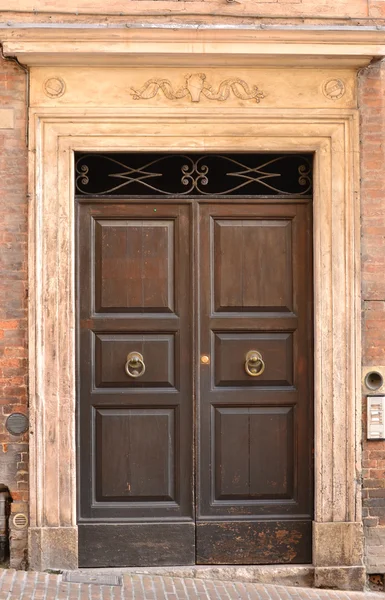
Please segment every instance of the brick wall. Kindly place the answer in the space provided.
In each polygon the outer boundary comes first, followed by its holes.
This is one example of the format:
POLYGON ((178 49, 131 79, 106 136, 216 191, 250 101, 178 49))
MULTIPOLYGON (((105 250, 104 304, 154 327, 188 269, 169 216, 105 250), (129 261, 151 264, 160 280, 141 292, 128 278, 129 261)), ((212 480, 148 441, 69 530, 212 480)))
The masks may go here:
MULTIPOLYGON (((26 109, 26 74, 15 62, 0 60, 0 108, 13 109, 13 123, 0 123, 0 416, 0 482, 9 488, 12 498, 12 514, 20 513, 28 514, 28 455, 27 434, 20 436, 11 436, 5 428, 6 417, 13 412, 27 413, 27 196, 26 109)), ((25 560, 26 539, 27 531, 11 528, 11 566, 22 567, 25 560)))
MULTIPOLYGON (((385 365, 385 61, 380 61, 361 72, 359 80, 359 101, 361 112, 361 170, 362 236, 362 292, 363 326, 363 365, 385 365)), ((384 551, 385 539, 385 441, 366 441, 366 399, 363 401, 363 508, 366 544, 367 566, 370 573, 385 573, 385 555, 384 551)))

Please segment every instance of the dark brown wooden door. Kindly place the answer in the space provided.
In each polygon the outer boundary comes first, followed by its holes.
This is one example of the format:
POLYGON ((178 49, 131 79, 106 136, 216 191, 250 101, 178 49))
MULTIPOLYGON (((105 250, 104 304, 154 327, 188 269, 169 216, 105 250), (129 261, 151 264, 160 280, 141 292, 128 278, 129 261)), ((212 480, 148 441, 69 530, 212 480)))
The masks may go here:
MULTIPOLYGON (((79 562, 82 567, 171 564, 192 564, 195 560, 195 530, 192 499, 193 461, 192 445, 193 423, 191 322, 192 306, 191 290, 192 282, 191 266, 190 206, 99 203, 86 203, 78 205, 78 353, 79 375, 78 399, 79 449, 79 562), (137 378, 126 373, 125 366, 130 352, 143 355, 145 373, 137 378)), ((127 369, 134 375, 141 372, 143 365, 133 362, 127 369)))
POLYGON ((170 201, 101 200, 83 199, 78 202, 77 264, 78 340, 79 540, 80 566, 133 566, 137 565, 311 563, 313 399, 312 394, 312 298, 311 201, 305 200, 170 201))
POLYGON ((200 377, 197 509, 197 563, 228 564, 306 563, 311 560, 312 483, 312 336, 312 308, 311 207, 309 203, 268 204, 231 205, 207 204, 200 206, 199 230, 200 234, 200 377), (247 353, 259 353, 262 360, 247 362, 247 353))

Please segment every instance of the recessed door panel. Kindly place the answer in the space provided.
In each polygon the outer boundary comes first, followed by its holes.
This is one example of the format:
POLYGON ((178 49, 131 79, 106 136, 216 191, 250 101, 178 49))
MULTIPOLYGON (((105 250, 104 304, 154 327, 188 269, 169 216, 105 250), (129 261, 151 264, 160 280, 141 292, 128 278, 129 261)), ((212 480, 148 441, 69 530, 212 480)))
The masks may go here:
POLYGON ((287 333, 267 332, 258 334, 249 332, 245 333, 236 332, 232 333, 219 333, 214 333, 214 360, 215 386, 236 386, 240 385, 249 387, 262 386, 293 386, 293 333, 287 333), (264 363, 264 371, 258 376, 251 378, 246 369, 247 353, 256 348, 262 356, 264 363))
POLYGON ((215 500, 241 500, 292 499, 294 492, 295 471, 294 423, 292 407, 274 407, 224 407, 216 408, 213 414, 215 433, 214 455, 211 462, 216 466, 215 481, 215 500))
POLYGON ((174 224, 172 220, 159 220, 97 219, 94 223, 95 312, 172 312, 174 303, 174 224))
POLYGON ((125 387, 127 392, 133 391, 138 388, 156 387, 175 388, 175 334, 129 334, 125 333, 103 334, 95 334, 95 387, 125 387), (138 352, 142 355, 145 369, 144 374, 137 378, 128 376, 125 367, 128 355, 134 352, 138 352))
POLYGON ((216 312, 237 311, 253 312, 258 311, 291 311, 293 302, 292 293, 292 233, 290 220, 258 219, 247 218, 243 219, 228 219, 214 218, 211 224, 215 267, 213 275, 214 283, 214 306, 216 312))
POLYGON ((140 408, 132 409, 109 409, 95 410, 95 434, 94 443, 96 462, 96 502, 105 500, 142 502, 147 501, 157 502, 175 500, 175 409, 140 408))

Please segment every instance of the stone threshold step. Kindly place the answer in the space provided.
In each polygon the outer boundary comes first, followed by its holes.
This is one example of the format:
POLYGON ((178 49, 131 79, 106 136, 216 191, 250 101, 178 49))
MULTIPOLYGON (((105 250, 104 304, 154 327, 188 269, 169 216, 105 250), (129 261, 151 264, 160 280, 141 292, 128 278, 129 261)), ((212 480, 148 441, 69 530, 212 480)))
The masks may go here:
POLYGON ((256 566, 244 565, 202 566, 196 565, 194 566, 180 566, 105 568, 86 568, 73 571, 63 571, 63 581, 91 583, 94 576, 97 580, 102 577, 108 579, 118 576, 147 575, 153 576, 186 578, 209 579, 224 581, 235 581, 301 587, 314 587, 314 567, 310 565, 278 565, 256 566))
POLYGON ((120 581, 124 582, 125 577, 128 579, 135 575, 155 577, 191 578, 224 581, 256 583, 270 585, 301 587, 310 587, 341 590, 360 591, 364 590, 366 585, 366 571, 364 566, 349 566, 317 567, 310 565, 271 565, 259 566, 242 565, 202 566, 196 565, 194 566, 172 566, 152 567, 98 568, 80 569, 73 571, 63 571, 63 579, 76 582, 71 578, 81 576, 86 578, 115 576, 119 582, 114 585, 120 585, 120 581))

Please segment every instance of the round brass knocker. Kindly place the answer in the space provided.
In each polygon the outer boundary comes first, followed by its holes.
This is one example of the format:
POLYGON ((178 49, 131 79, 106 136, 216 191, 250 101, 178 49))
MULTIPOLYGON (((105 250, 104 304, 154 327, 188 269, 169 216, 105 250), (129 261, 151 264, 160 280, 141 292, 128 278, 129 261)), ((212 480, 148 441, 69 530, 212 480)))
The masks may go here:
POLYGON ((245 370, 247 374, 253 377, 260 376, 264 372, 265 368, 265 364, 262 357, 261 353, 255 350, 251 350, 246 354, 245 363, 245 370))
POLYGON ((138 352, 132 352, 127 355, 127 361, 125 364, 125 372, 129 377, 136 378, 140 377, 144 374, 146 369, 142 354, 138 352))

